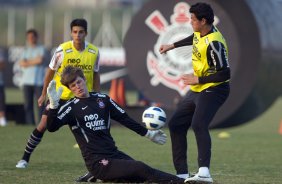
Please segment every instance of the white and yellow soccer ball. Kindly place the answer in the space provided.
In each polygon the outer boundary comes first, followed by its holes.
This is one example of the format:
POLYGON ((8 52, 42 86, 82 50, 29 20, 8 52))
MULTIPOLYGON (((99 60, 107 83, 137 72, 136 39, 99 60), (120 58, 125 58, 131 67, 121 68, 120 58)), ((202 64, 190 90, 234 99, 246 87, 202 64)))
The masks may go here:
POLYGON ((147 129, 152 130, 156 130, 160 129, 165 126, 166 120, 166 114, 164 110, 159 107, 152 106, 152 107, 147 108, 143 113, 142 117, 142 121, 145 125, 147 129))

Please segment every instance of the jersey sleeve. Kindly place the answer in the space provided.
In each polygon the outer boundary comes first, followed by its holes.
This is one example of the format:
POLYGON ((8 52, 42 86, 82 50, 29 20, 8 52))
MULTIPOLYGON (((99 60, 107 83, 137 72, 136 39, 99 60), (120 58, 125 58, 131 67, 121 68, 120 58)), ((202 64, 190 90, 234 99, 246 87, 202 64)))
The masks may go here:
POLYGON ((59 46, 54 53, 50 62, 49 67, 49 68, 53 70, 57 70, 60 66, 63 60, 64 56, 63 48, 60 46, 59 46))
POLYGON ((112 119, 120 123, 126 127, 132 130, 138 134, 142 136, 144 136, 147 132, 148 130, 139 123, 134 120, 130 117, 128 116, 124 109, 123 109, 115 102, 110 98, 108 96, 109 101, 110 111, 111 120, 112 119))
POLYGON ((50 109, 48 113, 47 122, 47 127, 48 131, 53 132, 57 131, 59 128, 66 124, 71 122, 71 115, 72 107, 70 106, 61 106, 61 108, 54 109, 50 109))
POLYGON ((174 43, 174 46, 175 48, 184 46, 188 46, 193 44, 193 40, 194 34, 191 35, 179 41, 174 43))
POLYGON ((210 67, 209 71, 208 71, 210 75, 202 77, 199 78, 199 83, 204 84, 202 83, 217 82, 222 82, 227 80, 230 79, 230 70, 228 60, 227 52, 225 47, 221 42, 217 41, 212 41, 214 42, 211 42, 207 49, 207 58, 208 64, 210 67))
POLYGON ((226 68, 229 68, 228 58, 226 49, 224 45, 220 42, 218 41, 214 41, 210 43, 207 49, 207 55, 208 63, 210 67, 211 68, 215 71, 219 71, 226 68))

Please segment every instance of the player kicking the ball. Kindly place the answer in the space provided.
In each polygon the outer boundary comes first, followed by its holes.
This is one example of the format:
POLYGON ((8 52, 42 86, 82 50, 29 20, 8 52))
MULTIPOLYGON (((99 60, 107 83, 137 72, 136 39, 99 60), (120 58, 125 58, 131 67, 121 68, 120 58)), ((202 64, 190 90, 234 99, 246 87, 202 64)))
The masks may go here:
POLYGON ((67 66, 64 70, 61 76, 61 83, 72 91, 75 97, 69 100, 65 105, 61 106, 59 104, 60 97, 62 92, 62 88, 56 89, 56 81, 51 81, 48 87, 47 92, 50 103, 50 107, 47 120, 47 128, 49 132, 54 132, 64 125, 68 125, 80 147, 83 158, 90 173, 98 179, 109 182, 132 182, 136 183, 140 182, 169 183, 184 183, 184 179, 175 176, 150 167, 144 163, 133 159, 126 154, 118 150, 110 133, 110 119, 116 120, 126 127, 158 144, 164 144, 166 141, 166 135, 160 130, 148 130, 127 115, 125 111, 110 98, 104 94, 93 92, 89 92, 86 86, 85 78, 81 69, 71 66, 67 66))

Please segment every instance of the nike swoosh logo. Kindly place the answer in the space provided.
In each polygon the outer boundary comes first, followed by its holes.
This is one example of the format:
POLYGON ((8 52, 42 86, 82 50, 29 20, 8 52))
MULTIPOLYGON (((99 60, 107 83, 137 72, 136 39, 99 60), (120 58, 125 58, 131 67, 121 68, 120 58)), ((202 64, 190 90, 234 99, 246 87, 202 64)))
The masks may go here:
POLYGON ((209 92, 214 92, 212 91, 206 90, 206 92, 211 93, 209 92))
POLYGON ((115 79, 121 77, 125 75, 127 75, 127 70, 128 69, 124 68, 122 69, 121 69, 105 73, 101 74, 100 77, 100 83, 103 84, 112 80, 113 79, 115 79))
POLYGON ((84 106, 86 107, 82 107, 82 110, 84 110, 89 106, 84 106))

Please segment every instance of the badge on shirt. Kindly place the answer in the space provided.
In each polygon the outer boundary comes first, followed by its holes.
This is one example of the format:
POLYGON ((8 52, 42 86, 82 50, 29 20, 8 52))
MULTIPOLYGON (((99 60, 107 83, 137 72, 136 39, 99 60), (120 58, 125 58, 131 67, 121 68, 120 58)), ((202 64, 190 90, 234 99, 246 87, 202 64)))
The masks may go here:
POLYGON ((102 99, 98 98, 97 101, 98 104, 100 108, 104 108, 105 106, 105 105, 102 99))
POLYGON ((103 166, 107 166, 109 162, 109 160, 103 159, 99 162, 99 163, 103 165, 103 166))

